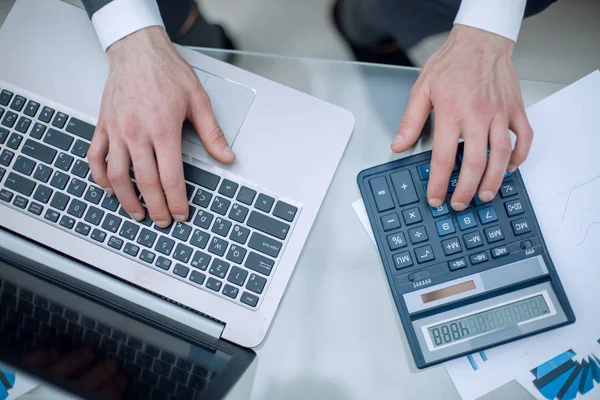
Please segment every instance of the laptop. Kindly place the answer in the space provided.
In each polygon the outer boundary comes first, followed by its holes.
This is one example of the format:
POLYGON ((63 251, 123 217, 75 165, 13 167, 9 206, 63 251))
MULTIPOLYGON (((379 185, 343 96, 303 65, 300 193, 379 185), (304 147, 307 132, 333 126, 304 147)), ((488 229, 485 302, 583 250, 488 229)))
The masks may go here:
MULTIPOLYGON (((10 237, 22 239, 44 253, 80 264, 84 269, 75 269, 60 262, 43 264, 62 278, 66 275, 127 300, 126 288, 193 314, 185 320, 189 328, 246 349, 256 347, 265 339, 326 193, 353 130, 354 116, 341 108, 181 46, 176 49, 192 65, 210 97, 217 119, 238 158, 232 166, 221 165, 210 157, 189 125, 185 127, 182 150, 190 210, 190 220, 164 229, 157 228, 149 218, 139 223, 128 217, 114 196, 110 196, 94 183, 85 157, 97 120, 103 88, 108 74, 108 63, 85 11, 57 0, 17 0, 0 31, 0 52, 12 60, 0 65, 0 229, 10 237), (93 270, 111 279, 90 280, 82 271, 93 270), (106 286, 112 281, 125 284, 118 288, 106 286)), ((139 299, 129 299, 152 315, 157 305, 139 299)), ((22 248, 17 254, 34 254, 29 248, 22 248)))

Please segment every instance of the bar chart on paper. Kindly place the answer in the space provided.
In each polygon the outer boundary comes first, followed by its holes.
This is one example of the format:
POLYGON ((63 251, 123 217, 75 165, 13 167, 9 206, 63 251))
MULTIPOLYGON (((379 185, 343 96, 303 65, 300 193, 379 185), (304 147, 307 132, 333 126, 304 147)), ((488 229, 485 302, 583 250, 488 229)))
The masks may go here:
POLYGON ((9 395, 9 391, 14 387, 15 383, 15 378, 16 378, 14 373, 6 369, 0 367, 0 400, 7 399, 9 395))

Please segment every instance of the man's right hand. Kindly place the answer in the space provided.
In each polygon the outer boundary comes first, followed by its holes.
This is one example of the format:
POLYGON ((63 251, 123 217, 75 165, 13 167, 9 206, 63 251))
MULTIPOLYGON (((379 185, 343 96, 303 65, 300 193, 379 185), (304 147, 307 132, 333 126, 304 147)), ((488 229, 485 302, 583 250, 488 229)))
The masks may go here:
POLYGON ((104 188, 108 193, 115 194, 127 213, 136 220, 144 219, 146 212, 137 196, 129 175, 130 163, 134 167, 136 183, 143 197, 151 219, 160 227, 167 227, 173 219, 182 223, 188 216, 188 204, 183 172, 181 135, 183 122, 187 118, 193 123, 207 151, 217 160, 224 163, 232 163, 236 159, 213 114, 209 98, 192 68, 179 56, 163 27, 150 27, 132 34, 113 44, 107 51, 110 67, 110 74, 104 90, 99 119, 88 155, 92 175, 96 183, 104 188))

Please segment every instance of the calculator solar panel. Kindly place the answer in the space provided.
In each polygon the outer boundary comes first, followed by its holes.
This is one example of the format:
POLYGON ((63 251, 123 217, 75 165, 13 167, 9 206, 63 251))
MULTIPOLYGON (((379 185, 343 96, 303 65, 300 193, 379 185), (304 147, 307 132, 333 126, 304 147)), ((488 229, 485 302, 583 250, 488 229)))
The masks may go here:
POLYGON ((417 365, 421 368, 574 322, 575 317, 550 257, 519 171, 505 176, 498 194, 492 201, 484 203, 476 196, 466 210, 458 212, 449 207, 450 199, 458 182, 463 145, 460 143, 456 165, 449 182, 447 199, 441 207, 433 208, 428 205, 426 198, 431 152, 426 152, 364 170, 358 175, 358 182, 392 293, 417 365))

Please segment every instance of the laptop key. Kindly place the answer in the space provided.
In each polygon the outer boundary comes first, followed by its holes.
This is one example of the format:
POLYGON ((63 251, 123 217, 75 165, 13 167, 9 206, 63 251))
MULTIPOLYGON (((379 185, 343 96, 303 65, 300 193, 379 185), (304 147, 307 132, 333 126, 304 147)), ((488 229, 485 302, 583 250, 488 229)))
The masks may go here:
POLYGON ((192 267, 202 270, 206 270, 212 257, 209 255, 200 251, 196 251, 192 259, 191 263, 192 267))
POLYGON ((254 206, 258 209, 267 213, 271 211, 274 201, 275 200, 271 197, 261 193, 258 197, 254 206))
POLYGON ((97 205, 100 201, 104 193, 104 190, 100 189, 97 187, 93 186, 89 186, 84 198, 87 201, 97 205))
POLYGON ((66 186, 69 181, 69 176, 59 171, 55 171, 55 172, 50 183, 51 185, 52 186, 58 189, 64 190, 66 186))
POLYGON ((169 256, 175 244, 175 241, 167 237, 161 235, 158 240, 154 249, 160 253, 169 256))
POLYGON ((190 274, 189 280, 199 285, 202 285, 204 282, 206 278, 207 277, 203 274, 197 271, 192 271, 191 276, 190 274))
POLYGON ((209 277, 206 283, 206 287, 216 292, 219 292, 221 288, 222 284, 222 282, 214 278, 210 277, 209 277))
POLYGON ((18 112, 20 112, 23 108, 27 100, 24 96, 16 95, 13 100, 10 106, 10 108, 18 112))
POLYGON ((91 237, 92 239, 101 243, 103 243, 105 240, 107 235, 105 232, 101 231, 98 229, 94 229, 91 235, 91 237))
POLYGON ((281 218, 291 223, 294 219, 298 210, 297 207, 293 206, 281 201, 278 201, 273 211, 273 215, 277 217, 281 218))
POLYGON ((155 264, 158 267, 162 269, 167 271, 169 270, 172 263, 171 260, 165 258, 161 256, 159 256, 155 264))
POLYGON ((57 211, 50 209, 48 209, 45 214, 44 217, 45 219, 50 221, 53 222, 57 222, 60 215, 57 211))
POLYGON ((24 209, 25 209, 28 203, 28 200, 25 198, 21 196, 16 196, 16 197, 13 202, 13 206, 14 205, 19 208, 24 209))
POLYGON ((150 230, 144 228, 140 234, 138 238, 137 243, 149 248, 152 248, 156 239, 157 235, 156 233, 150 230))
POLYGON ((31 132, 30 131, 30 136, 36 139, 41 139, 46 129, 46 126, 40 123, 35 123, 31 132))
POLYGON ((214 217, 213 215, 205 211, 201 210, 199 210, 195 218, 193 223, 197 226, 204 229, 208 229, 214 217))
POLYGON ((123 239, 119 238, 115 236, 111 236, 108 242, 108 246, 117 250, 120 250, 123 246, 124 242, 123 239))
POLYGON ((33 118, 36 114, 40 106, 40 104, 32 100, 30 100, 25 108, 24 113, 26 115, 33 118))
POLYGON ((205 191, 201 189, 198 189, 193 199, 193 203, 201 207, 207 208, 208 207, 213 196, 210 192, 205 191))
POLYGON ((54 161, 57 151, 41 143, 36 142, 30 139, 27 139, 21 151, 25 154, 45 163, 50 164, 54 161))
POLYGON ((119 202, 116 196, 107 194, 104 198, 102 202, 101 207, 114 212, 116 211, 119 205, 119 202))
POLYGON ((43 210, 43 206, 38 203, 32 202, 27 210, 33 214, 38 216, 41 215, 41 214, 43 210))
POLYGON ((34 179, 38 180, 42 182, 47 183, 51 176, 53 172, 52 168, 42 164, 39 164, 35 170, 34 175, 33 174, 34 179))
POLYGON ((173 258, 184 263, 188 263, 192 255, 193 250, 189 247, 180 243, 179 243, 176 248, 173 254, 173 258))
POLYGON ((213 237, 211 241, 209 246, 208 251, 219 256, 223 256, 225 253, 228 244, 226 241, 216 237, 213 237))
POLYGON ((43 140, 46 143, 65 151, 69 150, 73 141, 73 137, 62 132, 56 130, 52 128, 49 128, 43 140))
POLYGON ((16 131, 17 131, 24 134, 27 133, 28 130, 32 121, 28 118, 22 116, 19 120, 15 127, 16 131))
POLYGON ((13 132, 10 137, 6 145, 8 147, 14 150, 18 149, 22 141, 23 137, 23 136, 15 132, 13 132))
POLYGON ((231 203, 230 201, 221 197, 217 196, 214 200, 211 206, 211 211, 215 212, 223 216, 226 215, 227 212, 231 203))
POLYGON ((214 259, 212 263, 210 268, 209 273, 213 275, 223 279, 226 275, 229 269, 230 264, 226 262, 219 259, 214 259))
POLYGON ((268 277, 271 273, 274 265, 274 261, 261 255, 254 252, 250 252, 246 261, 244 265, 248 268, 252 270, 260 273, 268 277))
POLYGON ((248 246, 253 249, 275 258, 278 257, 282 247, 282 243, 280 242, 265 236, 257 232, 253 232, 248 243, 248 246))
POLYGON ((261 294, 266 284, 266 279, 260 276, 255 274, 251 274, 249 279, 246 285, 246 289, 258 294, 261 294))
POLYGON ((210 236, 209 234, 203 231, 196 229, 194 232, 190 241, 190 244, 194 246, 199 248, 204 249, 208 243, 210 236))
POLYGON ((54 166, 64 171, 69 171, 70 168, 74 160, 74 158, 73 157, 61 152, 57 158, 54 164, 54 166))
POLYGON ((231 245, 226 257, 228 260, 241 265, 244 259, 247 252, 247 250, 241 247, 235 245, 231 245))
POLYGON ((76 199, 73 199, 70 204, 67 210, 67 213, 77 218, 81 218, 86 210, 87 206, 86 204, 76 199))
POLYGON ((28 176, 32 173, 36 165, 36 163, 32 160, 26 157, 19 155, 16 159, 14 164, 13 165, 13 169, 16 171, 28 176))
POLYGON ((231 297, 229 298, 235 299, 237 296, 239 292, 239 289, 233 286, 226 284, 223 289, 223 291, 222 293, 226 296, 231 297))
POLYGON ((60 129, 64 127, 68 117, 65 113, 59 112, 55 115, 54 121, 53 119, 52 125, 60 129))
POLYGON ((79 139, 77 139, 72 149, 71 148, 71 153, 79 157, 84 158, 85 158, 89 149, 90 144, 79 139))
POLYGON ((67 205, 70 200, 70 197, 62 193, 58 192, 56 192, 50 204, 53 207, 62 211, 64 211, 65 210, 67 205))
POLYGON ((258 302, 258 297, 250 293, 246 292, 244 292, 239 300, 243 303, 248 305, 252 307, 256 306, 258 302))
POLYGON ((234 204, 230 212, 228 217, 233 220, 237 222, 243 223, 244 222, 249 211, 249 209, 241 205, 236 203, 237 204, 234 204))
POLYGON ((231 222, 218 217, 213 225, 212 232, 224 237, 227 237, 228 234, 232 224, 231 222))
POLYGON ((269 216, 259 213, 255 211, 252 211, 247 221, 247 225, 262 232, 270 235, 282 240, 284 240, 289 232, 290 226, 269 216))
POLYGON ((190 270, 189 268, 185 266, 180 264, 176 264, 173 270, 173 272, 174 274, 183 278, 186 278, 188 275, 190 270))
POLYGON ((155 254, 147 250, 142 250, 141 254, 140 255, 140 259, 145 262, 151 264, 153 263, 155 258, 155 254))
POLYGON ((55 111, 52 108, 45 106, 42 110, 38 118, 38 119, 42 121, 42 122, 49 123, 55 111))
POLYGON ((6 149, 2 151, 2 153, 0 155, 0 165, 9 166, 14 156, 14 152, 6 149))
POLYGON ((9 103, 13 95, 13 93, 5 89, 3 89, 0 93, 0 105, 7 106, 8 106, 9 103))
POLYGON ((88 185, 84 182, 74 177, 71 181, 67 190, 67 192, 77 197, 81 197, 87 186, 88 185))
POLYGON ((5 143, 9 135, 10 131, 4 128, 0 127, 0 145, 5 143))
POLYGON ((68 229, 72 229, 75 223, 75 220, 72 218, 66 215, 65 215, 61 218, 60 223, 60 225, 68 229))
POLYGON ((84 139, 91 141, 95 130, 94 126, 86 122, 80 120, 76 118, 72 117, 67 125, 65 129, 66 131, 84 139))
POLYGON ((1 124, 9 128, 13 128, 17 119, 18 116, 19 115, 11 111, 7 111, 4 116, 2 120, 1 124))
POLYGON ((179 223, 176 223, 172 232, 172 236, 180 240, 185 242, 188 239, 192 229, 190 226, 183 223, 177 222, 179 223))
POLYGON ((31 195, 36 184, 35 182, 29 179, 19 175, 13 172, 10 172, 7 177, 4 184, 7 189, 13 190, 25 196, 29 196, 31 195))
POLYGON ((139 246, 136 245, 131 243, 127 243, 123 251, 127 254, 133 257, 137 257, 137 255, 140 249, 139 246))
POLYGON ((33 197, 36 200, 44 204, 47 204, 53 192, 54 191, 50 188, 43 185, 38 185, 33 197))
POLYGON ((243 286, 244 283, 248 274, 248 272, 236 266, 233 266, 229 275, 227 279, 230 282, 238 286, 243 286))
POLYGON ((87 236, 89 233, 91 229, 91 227, 85 223, 79 222, 74 230, 78 233, 84 236, 87 236))
POLYGON ((128 221, 125 221, 119 234, 122 237, 129 240, 133 241, 137 235, 139 228, 139 226, 128 221))

